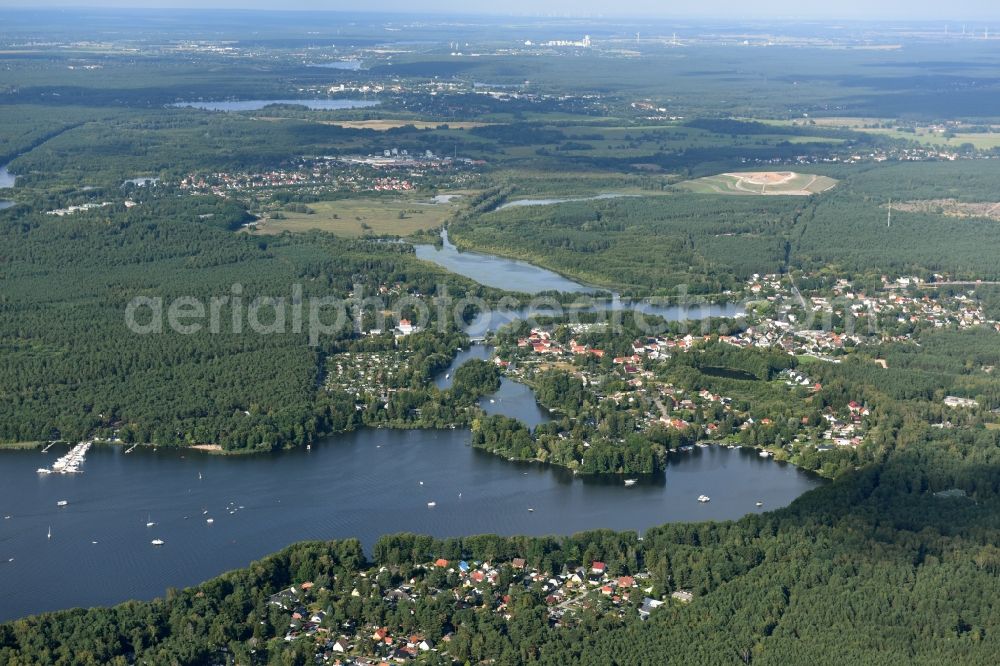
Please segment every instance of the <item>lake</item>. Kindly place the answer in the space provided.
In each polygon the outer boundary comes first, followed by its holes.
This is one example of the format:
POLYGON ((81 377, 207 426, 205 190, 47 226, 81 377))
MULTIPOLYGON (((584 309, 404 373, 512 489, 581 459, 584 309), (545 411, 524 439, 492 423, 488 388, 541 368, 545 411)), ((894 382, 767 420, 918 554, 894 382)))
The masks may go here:
POLYGON ((713 447, 671 456, 665 475, 640 480, 637 486, 625 489, 620 478, 581 479, 562 469, 509 461, 470 448, 468 430, 395 431, 378 429, 334 437, 305 450, 232 458, 191 451, 138 449, 127 455, 120 447, 94 446, 88 455, 81 475, 37 475, 36 468, 50 463, 68 447, 54 447, 47 455, 36 451, 0 451, 0 620, 61 608, 107 604, 162 595, 169 586, 190 586, 304 539, 360 538, 368 550, 380 534, 408 531, 444 537, 484 533, 543 535, 566 534, 597 528, 640 530, 667 522, 734 519, 748 513, 778 508, 823 482, 817 477, 746 451, 713 447), (710 504, 696 501, 700 493, 712 497, 710 504), (159 549, 149 543, 158 538, 166 542, 159 549))
POLYGON ((271 99, 269 100, 215 101, 207 102, 178 102, 169 106, 180 108, 193 108, 214 111, 252 111, 259 110, 271 105, 294 105, 303 106, 313 110, 336 110, 376 107, 380 102, 376 100, 336 99, 271 99))
POLYGON ((529 304, 522 307, 485 311, 477 315, 465 329, 468 334, 476 338, 495 331, 500 327, 515 320, 542 315, 566 314, 574 312, 628 312, 661 316, 668 321, 693 321, 719 317, 731 318, 745 316, 744 306, 734 303, 713 304, 709 303, 682 304, 658 303, 654 299, 636 300, 623 299, 613 291, 610 298, 594 298, 590 296, 596 289, 527 262, 500 257, 484 253, 459 250, 448 238, 447 229, 441 232, 442 247, 429 244, 414 244, 416 256, 420 259, 432 262, 450 271, 467 277, 487 286, 532 294, 548 291, 557 291, 581 294, 576 302, 570 304, 544 303, 529 304))
POLYGON ((7 165, 0 166, 0 189, 8 188, 12 188, 15 186, 16 176, 8 171, 7 165))
POLYGON ((11 207, 15 205, 15 202, 10 200, 0 200, 0 210, 6 209, 11 207))
POLYGON ((640 196, 615 193, 606 193, 598 195, 586 197, 568 198, 550 198, 528 199, 520 199, 505 203, 498 207, 497 210, 502 210, 508 208, 540 206, 551 205, 567 203, 593 201, 635 196, 640 196))
POLYGON ((315 67, 341 70, 356 71, 361 70, 362 66, 362 61, 360 60, 348 59, 350 60, 344 60, 322 63, 311 63, 307 65, 310 67, 315 67))
POLYGON ((450 271, 467 277, 487 286, 532 294, 547 290, 570 292, 592 291, 588 287, 563 277, 552 271, 538 267, 526 262, 475 252, 460 251, 448 238, 447 229, 440 234, 444 245, 440 247, 429 244, 418 244, 414 246, 418 258, 436 263, 450 271))

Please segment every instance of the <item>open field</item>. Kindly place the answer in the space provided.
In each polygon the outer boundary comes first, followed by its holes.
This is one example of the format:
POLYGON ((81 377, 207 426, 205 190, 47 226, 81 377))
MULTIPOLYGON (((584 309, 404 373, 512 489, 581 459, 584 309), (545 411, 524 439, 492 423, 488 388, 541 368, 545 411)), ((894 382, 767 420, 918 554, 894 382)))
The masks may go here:
POLYGON ((913 141, 929 147, 945 147, 956 148, 969 143, 979 150, 988 150, 1000 147, 1000 127, 991 124, 992 132, 973 132, 963 131, 963 126, 951 127, 936 125, 917 124, 905 130, 892 119, 836 117, 815 117, 805 121, 764 120, 760 121, 769 124, 791 126, 813 126, 831 129, 848 129, 902 140, 913 141))
POLYGON ((404 236, 441 225, 456 209, 457 205, 454 201, 447 203, 433 203, 413 197, 388 198, 361 197, 355 198, 316 202, 307 204, 312 213, 280 211, 284 219, 267 219, 258 224, 255 234, 276 234, 284 231, 303 232, 314 230, 326 231, 344 237, 360 237, 366 235, 393 235, 404 236))
POLYGON ((740 172, 720 174, 681 183, 679 187, 698 193, 739 195, 806 196, 827 191, 836 185, 837 181, 829 177, 791 172, 740 172))
POLYGON ((892 209, 907 212, 927 212, 941 214, 949 217, 966 218, 986 218, 1000 221, 1000 203, 989 202, 975 203, 961 202, 954 199, 928 199, 892 203, 892 209))
POLYGON ((435 129, 445 125, 449 129, 468 129, 487 126, 493 123, 465 121, 439 121, 396 119, 375 119, 373 120, 343 121, 320 121, 324 124, 337 126, 349 129, 370 129, 378 131, 382 131, 409 126, 419 129, 435 129))

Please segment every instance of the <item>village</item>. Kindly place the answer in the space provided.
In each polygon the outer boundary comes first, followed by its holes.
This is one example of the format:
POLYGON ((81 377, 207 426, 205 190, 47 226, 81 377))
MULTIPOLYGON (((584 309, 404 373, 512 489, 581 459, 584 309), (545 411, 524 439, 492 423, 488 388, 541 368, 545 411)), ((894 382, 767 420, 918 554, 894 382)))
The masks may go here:
POLYGON ((428 150, 419 155, 410 155, 407 150, 393 147, 375 155, 359 155, 302 157, 292 161, 286 168, 257 172, 218 172, 207 174, 191 173, 180 180, 180 190, 226 197, 284 187, 297 187, 300 193, 320 195, 335 192, 407 192, 419 188, 421 183, 432 173, 436 174, 435 185, 440 187, 442 174, 449 186, 466 185, 471 174, 469 170, 483 165, 482 161, 448 157, 440 157, 428 150))
MULTIPOLYGON (((691 590, 675 589, 667 598, 657 595, 649 572, 613 573, 609 564, 594 560, 586 566, 567 566, 557 573, 529 566, 523 557, 501 562, 437 559, 414 567, 409 578, 396 582, 400 570, 387 567, 357 573, 351 581, 335 581, 336 588, 357 601, 373 600, 387 608, 386 616, 418 615, 417 607, 426 604, 477 613, 489 613, 504 622, 511 622, 523 606, 516 603, 519 596, 528 595, 545 605, 550 628, 574 626, 585 613, 645 620, 665 603, 687 604, 695 598, 691 590)), ((413 622, 407 627, 337 621, 332 608, 341 602, 336 593, 309 581, 271 595, 269 605, 290 616, 282 639, 287 643, 307 641, 315 645, 314 663, 365 666, 405 663, 430 653, 447 663, 454 660, 449 653, 457 626, 414 628, 413 622)))

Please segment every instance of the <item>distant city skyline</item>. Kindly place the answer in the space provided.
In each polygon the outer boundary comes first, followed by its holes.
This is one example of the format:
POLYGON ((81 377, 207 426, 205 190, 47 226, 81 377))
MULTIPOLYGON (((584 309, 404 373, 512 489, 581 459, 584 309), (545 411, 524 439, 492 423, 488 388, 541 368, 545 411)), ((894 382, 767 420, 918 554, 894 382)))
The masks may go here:
POLYGON ((783 20, 878 20, 958 22, 1000 20, 1000 5, 979 0, 953 0, 945 4, 928 0, 841 0, 835 3, 782 0, 757 0, 751 4, 741 0, 711 0, 707 2, 664 2, 660 0, 628 0, 612 3, 602 0, 510 0, 500 5, 482 0, 378 0, 329 3, 321 0, 289 0, 278 6, 268 0, 153 0, 138 7, 133 0, 0 0, 0 9, 91 8, 276 10, 297 10, 359 12, 394 12, 407 14, 436 13, 533 16, 540 17, 634 17, 783 20))

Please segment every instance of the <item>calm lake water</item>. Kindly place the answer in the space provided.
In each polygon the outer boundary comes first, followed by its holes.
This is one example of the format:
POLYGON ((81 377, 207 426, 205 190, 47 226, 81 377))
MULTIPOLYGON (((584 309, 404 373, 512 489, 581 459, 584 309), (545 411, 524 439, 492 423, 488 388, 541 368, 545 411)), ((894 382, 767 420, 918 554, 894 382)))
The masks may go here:
POLYGON ((324 63, 310 63, 308 67, 315 67, 332 69, 354 71, 359 71, 362 67, 362 60, 343 60, 324 63))
POLYGON ((0 167, 0 189, 7 188, 13 188, 15 185, 16 176, 10 173, 6 165, 0 167))
POLYGON ((118 447, 97 446, 89 451, 82 475, 40 476, 35 471, 66 451, 0 451, 0 620, 61 608, 107 604, 162 595, 167 587, 192 585, 304 539, 359 538, 369 548, 380 534, 409 531, 444 537, 484 533, 544 535, 567 534, 593 528, 640 530, 667 522, 734 519, 748 513, 781 507, 822 481, 795 468, 761 458, 754 452, 713 447, 673 456, 665 474, 625 489, 620 478, 584 480, 557 468, 511 462, 470 448, 468 430, 412 431, 364 430, 296 451, 241 458, 218 457, 193 451, 137 450, 127 455, 118 447), (713 499, 705 505, 695 499, 703 492, 713 499), (157 549, 150 542, 158 537, 166 543, 157 549))
POLYGON ((588 197, 566 198, 553 198, 521 199, 505 203, 496 209, 501 210, 508 208, 540 206, 551 205, 564 203, 579 202, 613 199, 639 195, 631 195, 615 193, 607 193, 588 197))
POLYGON ((441 235, 443 246, 439 248, 434 245, 426 244, 415 245, 416 256, 421 259, 433 262, 453 272, 467 277, 487 286, 514 291, 533 294, 548 290, 555 290, 565 292, 585 292, 593 290, 549 270, 538 267, 526 262, 475 252, 459 251, 457 247, 451 243, 445 229, 441 235))
POLYGON ((6 209, 11 207, 15 205, 15 202, 10 200, 0 200, 0 210, 6 209))
POLYGON ((262 109, 270 105, 295 105, 304 106, 312 110, 333 110, 363 108, 377 106, 380 102, 376 100, 334 99, 272 99, 266 100, 219 101, 209 102, 178 102, 169 106, 184 108, 194 108, 215 111, 253 111, 262 109))

